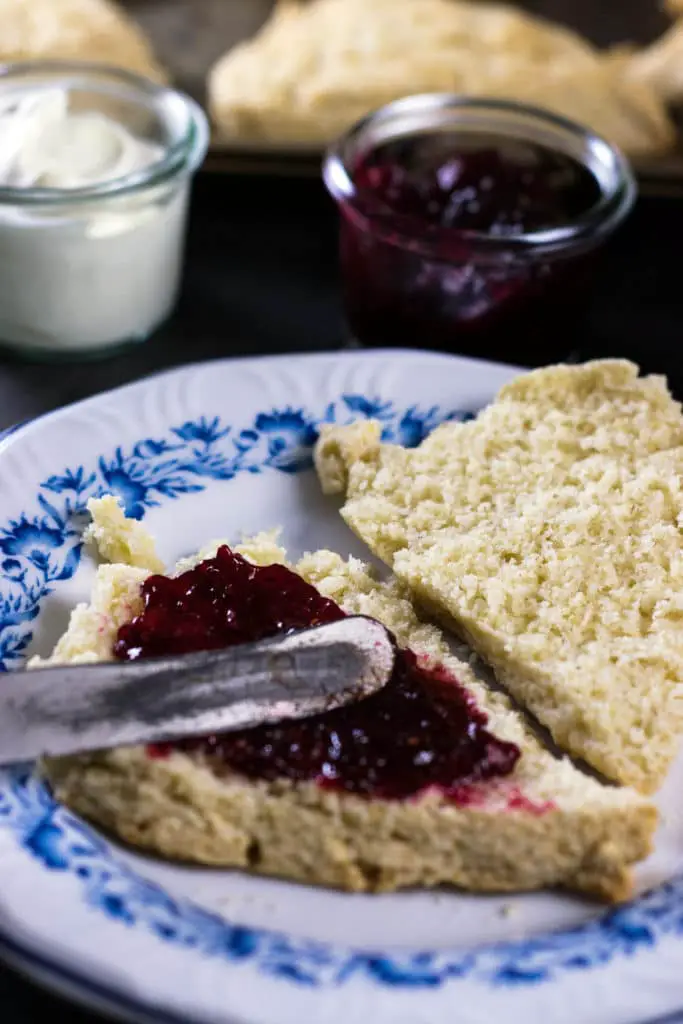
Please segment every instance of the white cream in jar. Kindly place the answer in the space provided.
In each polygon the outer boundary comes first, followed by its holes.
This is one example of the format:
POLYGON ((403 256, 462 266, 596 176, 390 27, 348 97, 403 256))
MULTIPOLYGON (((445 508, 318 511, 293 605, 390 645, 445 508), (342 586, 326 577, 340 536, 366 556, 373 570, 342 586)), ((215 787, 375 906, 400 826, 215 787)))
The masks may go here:
POLYGON ((60 65, 48 77, 38 66, 22 76, 20 67, 0 77, 0 342, 32 355, 55 355, 100 350, 147 337, 170 313, 177 295, 181 270, 189 179, 206 149, 207 124, 198 108, 187 98, 124 73, 73 66, 66 73, 60 65))

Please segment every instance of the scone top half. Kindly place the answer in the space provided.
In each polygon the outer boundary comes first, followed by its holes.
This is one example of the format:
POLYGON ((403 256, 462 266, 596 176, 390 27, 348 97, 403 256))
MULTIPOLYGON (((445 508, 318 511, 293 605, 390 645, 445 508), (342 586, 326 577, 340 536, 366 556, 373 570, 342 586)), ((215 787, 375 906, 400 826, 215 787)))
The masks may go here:
POLYGON ((613 779, 651 792, 660 785, 679 747, 683 723, 683 561, 679 531, 683 522, 683 419, 662 377, 639 377, 635 364, 606 359, 579 366, 559 366, 532 372, 513 380, 473 422, 442 425, 414 451, 380 442, 379 426, 370 422, 325 429, 316 448, 316 464, 324 491, 346 495, 341 515, 372 551, 389 564, 417 601, 465 639, 495 670, 502 684, 550 730, 557 744, 613 779))

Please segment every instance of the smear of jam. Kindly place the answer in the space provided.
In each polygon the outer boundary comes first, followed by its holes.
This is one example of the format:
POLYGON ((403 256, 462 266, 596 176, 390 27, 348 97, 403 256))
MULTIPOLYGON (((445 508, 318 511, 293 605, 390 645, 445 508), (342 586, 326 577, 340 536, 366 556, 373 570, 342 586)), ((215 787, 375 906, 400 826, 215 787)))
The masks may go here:
MULTIPOLYGON (((150 747, 150 755, 163 758, 173 749, 204 754, 218 770, 222 764, 251 778, 313 780, 323 786, 371 797, 408 798, 434 786, 457 801, 468 802, 468 787, 481 781, 510 775, 521 753, 515 745, 499 740, 486 730, 487 718, 456 679, 442 667, 427 667, 411 651, 401 650, 391 679, 381 691, 358 703, 304 719, 150 747)), ((130 623, 120 628, 114 650, 117 657, 126 660, 225 647, 344 618, 344 611, 283 565, 256 567, 223 545, 214 557, 175 578, 152 575, 142 586, 144 611, 130 623)))

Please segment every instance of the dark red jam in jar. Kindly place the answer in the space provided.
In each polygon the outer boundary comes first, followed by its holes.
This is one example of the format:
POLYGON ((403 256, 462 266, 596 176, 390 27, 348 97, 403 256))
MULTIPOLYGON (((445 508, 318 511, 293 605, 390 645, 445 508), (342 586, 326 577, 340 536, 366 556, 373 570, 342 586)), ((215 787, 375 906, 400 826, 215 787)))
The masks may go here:
POLYGON ((325 183, 339 204, 341 272, 348 320, 353 334, 362 344, 434 348, 519 358, 519 344, 533 335, 549 346, 570 329, 592 269, 589 257, 629 211, 636 193, 632 175, 621 155, 601 139, 564 120, 519 105, 436 96, 414 96, 387 106, 357 125, 328 152, 324 167, 325 183), (511 340, 512 328, 522 331, 511 340))
MULTIPOLYGON (((252 778, 310 780, 327 787, 372 797, 407 798, 434 787, 454 800, 470 803, 473 784, 510 775, 521 753, 514 744, 499 740, 486 729, 487 719, 456 679, 443 669, 422 664, 411 651, 400 651, 392 678, 382 691, 356 704, 308 718, 149 748, 151 756, 164 757, 174 748, 207 756, 217 769, 226 766, 252 778)), ((143 585, 143 613, 119 630, 114 655, 124 660, 223 647, 342 618, 345 612, 284 566, 255 567, 224 546, 215 557, 176 577, 151 576, 143 585)))

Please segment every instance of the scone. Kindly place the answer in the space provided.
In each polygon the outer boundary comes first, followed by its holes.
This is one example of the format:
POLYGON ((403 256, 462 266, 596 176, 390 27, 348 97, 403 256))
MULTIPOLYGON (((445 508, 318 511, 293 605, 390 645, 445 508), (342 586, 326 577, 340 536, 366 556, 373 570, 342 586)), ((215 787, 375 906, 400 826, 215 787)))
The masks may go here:
POLYGON ((372 110, 410 93, 444 92, 509 99, 536 104, 585 124, 632 154, 661 152, 675 145, 676 134, 661 97, 672 100, 681 76, 674 57, 682 50, 679 42, 646 51, 605 54, 570 30, 509 5, 451 0, 305 0, 278 3, 269 22, 254 38, 230 50, 212 69, 208 83, 210 110, 220 136, 224 138, 324 144, 372 110), (643 58, 633 71, 631 60, 643 58))
POLYGON ((166 78, 139 26, 112 0, 0 0, 0 60, 7 62, 34 60, 80 60, 106 64, 126 69, 158 81, 162 81, 166 78))
MULTIPOLYGON (((380 694, 351 707, 306 720, 148 749, 137 747, 48 761, 44 769, 60 801, 133 844, 170 858, 229 867, 358 891, 379 891, 447 883, 473 890, 503 891, 562 886, 616 901, 630 894, 630 865, 647 855, 656 818, 652 805, 631 790, 602 784, 546 750, 503 695, 490 691, 475 675, 469 662, 453 655, 438 628, 420 623, 400 583, 375 581, 360 562, 325 551, 303 557, 292 574, 282 566, 285 555, 271 536, 262 535, 240 549, 247 562, 217 544, 179 566, 181 576, 148 578, 142 599, 140 587, 148 569, 120 564, 100 566, 90 605, 77 608, 52 661, 109 659, 116 644, 117 654, 179 650, 198 627, 216 646, 275 616, 285 615, 284 625, 329 620, 345 612, 374 616, 391 628, 403 650, 400 673, 380 694), (238 580, 242 597, 217 617, 226 593, 235 594, 238 580)), ((141 527, 112 516, 112 498, 91 504, 100 545, 108 522, 112 549, 143 551, 143 563, 155 556, 151 543, 141 546, 141 527), (132 545, 124 537, 129 526, 137 534, 132 545)))
POLYGON ((669 8, 679 19, 663 36, 649 47, 641 51, 636 51, 628 56, 624 65, 626 73, 633 81, 643 83, 654 88, 660 97, 673 104, 680 103, 683 93, 683 1, 673 0, 669 8), (679 10, 675 9, 674 3, 679 4, 679 10))
POLYGON ((680 405, 671 398, 663 377, 638 377, 638 368, 629 362, 605 360, 578 366, 556 366, 520 376, 502 389, 496 400, 471 423, 441 426, 414 451, 379 443, 379 427, 371 422, 324 430, 315 457, 323 490, 346 494, 341 516, 390 567, 420 603, 459 633, 495 670, 502 684, 549 729, 558 744, 611 778, 650 792, 659 787, 680 745, 683 728, 683 484, 683 422, 680 405))

